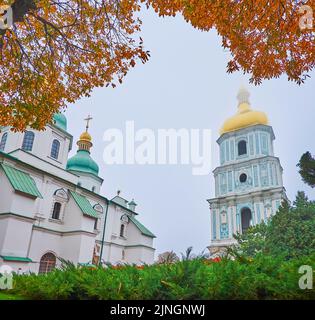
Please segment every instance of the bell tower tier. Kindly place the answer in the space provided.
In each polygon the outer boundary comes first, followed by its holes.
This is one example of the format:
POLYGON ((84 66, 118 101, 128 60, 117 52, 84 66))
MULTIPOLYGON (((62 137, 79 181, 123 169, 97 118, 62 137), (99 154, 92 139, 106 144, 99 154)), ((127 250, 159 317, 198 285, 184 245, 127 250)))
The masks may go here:
POLYGON ((252 110, 249 101, 249 93, 245 88, 241 88, 238 97, 239 101, 237 114, 225 121, 220 131, 221 135, 217 141, 220 151, 220 166, 213 171, 215 182, 215 198, 208 200, 210 206, 211 238, 209 249, 211 254, 220 253, 226 247, 234 243, 233 234, 246 232, 249 227, 260 223, 276 213, 283 199, 286 199, 285 190, 283 186, 282 175, 283 170, 279 160, 274 154, 273 144, 275 136, 272 128, 265 113, 252 110))

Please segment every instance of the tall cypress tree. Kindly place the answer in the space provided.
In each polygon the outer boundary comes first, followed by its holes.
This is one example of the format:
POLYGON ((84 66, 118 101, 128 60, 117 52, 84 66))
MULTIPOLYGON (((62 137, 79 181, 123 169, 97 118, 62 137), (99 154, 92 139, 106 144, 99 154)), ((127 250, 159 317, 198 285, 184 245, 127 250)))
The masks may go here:
POLYGON ((296 165, 300 168, 299 172, 304 182, 313 188, 315 187, 315 160, 312 156, 310 152, 305 152, 302 156, 298 164, 296 165))

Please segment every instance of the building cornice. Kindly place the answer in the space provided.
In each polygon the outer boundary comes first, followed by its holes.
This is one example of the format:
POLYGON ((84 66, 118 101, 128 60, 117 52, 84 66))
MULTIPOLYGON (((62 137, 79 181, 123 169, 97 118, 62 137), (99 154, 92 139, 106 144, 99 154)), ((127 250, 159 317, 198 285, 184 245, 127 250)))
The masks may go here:
POLYGON ((236 161, 225 164, 221 166, 216 167, 213 171, 213 174, 216 174, 220 172, 221 171, 225 171, 231 169, 235 169, 243 167, 247 165, 252 165, 258 163, 256 162, 262 163, 260 162, 275 161, 275 159, 279 163, 281 171, 283 171, 283 169, 280 163, 280 161, 279 157, 268 155, 266 156, 264 156, 252 158, 245 160, 236 161))
POLYGON ((25 216, 24 216, 20 214, 9 212, 3 212, 5 213, 0 213, 0 219, 2 219, 10 217, 14 218, 18 220, 24 220, 22 221, 32 222, 32 224, 35 220, 36 222, 36 218, 25 216))
POLYGON ((213 204, 219 204, 222 202, 230 201, 234 201, 238 200, 238 202, 241 198, 245 199, 249 197, 255 198, 253 197, 262 198, 263 198, 267 196, 271 196, 276 193, 283 193, 286 197, 285 193, 285 189, 284 187, 280 187, 270 188, 269 186, 269 188, 257 190, 258 191, 247 192, 243 194, 239 194, 235 193, 229 195, 217 197, 215 198, 207 199, 207 201, 210 205, 213 204))
POLYGON ((61 236, 65 236, 80 235, 86 235, 92 237, 96 237, 97 235, 97 233, 95 233, 83 230, 79 230, 63 231, 55 230, 43 227, 37 226, 34 225, 33 228, 34 230, 41 231, 54 234, 61 236))
MULTIPOLYGON (((113 245, 117 246, 121 248, 125 248, 142 247, 153 250, 154 252, 156 249, 152 247, 147 245, 141 244, 126 245, 120 244, 113 242, 104 241, 104 244, 107 245, 113 245)), ((101 244, 102 242, 103 241, 97 240, 96 243, 101 244)))
POLYGON ((219 144, 224 140, 231 137, 235 137, 239 135, 240 132, 245 133, 253 132, 261 130, 262 131, 266 131, 272 134, 272 138, 274 141, 275 137, 274 132, 272 126, 268 125, 259 124, 255 125, 254 125, 238 129, 233 131, 227 132, 223 134, 218 138, 216 142, 219 144))

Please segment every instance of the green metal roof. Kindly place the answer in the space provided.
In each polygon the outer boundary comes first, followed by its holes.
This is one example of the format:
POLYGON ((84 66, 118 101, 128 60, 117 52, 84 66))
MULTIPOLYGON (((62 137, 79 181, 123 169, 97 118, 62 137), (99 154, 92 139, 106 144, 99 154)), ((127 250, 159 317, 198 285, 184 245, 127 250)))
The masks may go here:
POLYGON ((36 197, 42 198, 42 196, 36 185, 35 181, 33 179, 29 174, 14 168, 8 165, 4 164, 0 164, 12 186, 15 190, 36 197))
POLYGON ((70 193, 74 199, 76 203, 84 214, 94 218, 98 218, 99 216, 98 214, 93 208, 89 201, 83 196, 73 191, 70 191, 70 193))
POLYGON ((0 257, 5 261, 9 261, 24 262, 34 262, 29 258, 22 257, 10 256, 5 256, 1 255, 0 257))
POLYGON ((152 238, 156 238, 157 237, 142 224, 135 218, 133 216, 129 216, 130 219, 141 232, 143 234, 147 236, 152 238))

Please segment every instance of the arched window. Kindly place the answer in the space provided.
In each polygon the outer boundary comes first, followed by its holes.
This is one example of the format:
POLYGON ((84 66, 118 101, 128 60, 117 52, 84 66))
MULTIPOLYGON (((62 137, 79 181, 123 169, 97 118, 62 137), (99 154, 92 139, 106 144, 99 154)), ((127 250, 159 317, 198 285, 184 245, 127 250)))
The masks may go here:
POLYGON ((40 259, 39 273, 44 274, 49 272, 53 270, 56 266, 56 258, 54 254, 50 253, 46 253, 46 254, 42 256, 41 261, 40 259))
POLYGON ((247 154, 247 144, 245 140, 242 140, 238 142, 238 154, 239 156, 247 154))
POLYGON ((58 159, 60 147, 60 142, 56 139, 54 139, 52 143, 51 152, 51 157, 55 159, 58 159))
POLYGON ((55 202, 53 207, 52 218, 52 219, 59 220, 60 218, 61 207, 61 203, 57 202, 55 202))
POLYGON ((251 224, 252 214, 250 209, 246 207, 241 210, 241 219, 242 233, 244 234, 250 226, 251 224))
POLYGON ((34 133, 30 131, 26 131, 24 135, 24 137, 22 145, 22 149, 26 151, 32 151, 34 139, 34 133))
POLYGON ((120 237, 124 237, 125 229, 125 225, 123 224, 121 224, 120 229, 120 237))
POLYGON ((7 139, 8 133, 6 133, 8 132, 4 133, 1 139, 0 146, 0 151, 4 151, 7 139))

